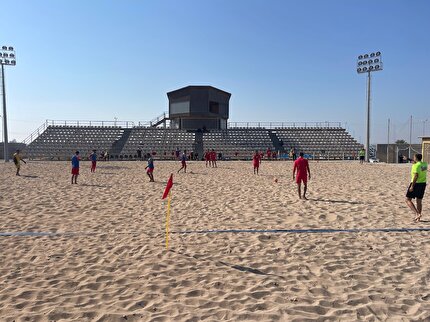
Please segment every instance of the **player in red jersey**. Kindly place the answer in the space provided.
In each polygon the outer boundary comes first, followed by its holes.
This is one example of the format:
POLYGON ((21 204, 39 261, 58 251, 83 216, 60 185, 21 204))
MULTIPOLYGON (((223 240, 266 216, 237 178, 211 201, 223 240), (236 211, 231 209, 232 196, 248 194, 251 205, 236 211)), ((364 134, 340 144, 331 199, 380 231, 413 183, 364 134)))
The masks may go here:
POLYGON ((303 181, 304 187, 303 199, 307 199, 306 196, 307 188, 307 184, 308 174, 310 180, 311 176, 308 160, 304 158, 304 153, 300 151, 299 157, 295 162, 294 160, 293 176, 293 180, 295 179, 297 184, 298 190, 299 198, 302 199, 301 190, 301 181, 302 183, 303 181), (297 169, 297 176, 295 176, 296 172, 297 169))
POLYGON ((210 153, 209 149, 205 152, 204 157, 206 165, 207 168, 208 166, 208 162, 210 167, 211 165, 210 157, 210 153))
POLYGON ((260 155, 257 150, 256 150, 252 160, 253 160, 253 166, 254 174, 258 174, 259 170, 260 160, 260 155))
POLYGON ((217 167, 216 158, 216 152, 213 148, 211 151, 211 155, 210 153, 211 157, 212 167, 217 167))

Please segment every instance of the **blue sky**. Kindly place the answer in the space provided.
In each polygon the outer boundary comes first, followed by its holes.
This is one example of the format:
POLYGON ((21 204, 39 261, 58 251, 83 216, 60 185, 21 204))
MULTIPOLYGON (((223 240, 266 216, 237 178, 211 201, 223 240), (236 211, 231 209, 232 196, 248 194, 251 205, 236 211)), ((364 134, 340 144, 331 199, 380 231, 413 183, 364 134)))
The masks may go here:
POLYGON ((378 1, 318 0, 289 1, 223 0, 157 0, 28 1, 1 1, 0 24, 0 44, 16 47, 17 66, 6 68, 6 86, 9 128, 9 139, 22 140, 46 120, 114 120, 149 121, 168 109, 166 92, 190 85, 211 85, 232 93, 230 104, 230 121, 341 122, 357 140, 365 140, 366 76, 356 74, 356 59, 359 54, 380 50, 385 70, 373 74, 372 83, 371 143, 387 143, 387 119, 392 119, 391 140, 402 138, 409 140, 409 117, 413 115, 413 139, 422 134, 430 135, 430 84, 429 80, 430 60, 430 1, 382 0, 378 1))

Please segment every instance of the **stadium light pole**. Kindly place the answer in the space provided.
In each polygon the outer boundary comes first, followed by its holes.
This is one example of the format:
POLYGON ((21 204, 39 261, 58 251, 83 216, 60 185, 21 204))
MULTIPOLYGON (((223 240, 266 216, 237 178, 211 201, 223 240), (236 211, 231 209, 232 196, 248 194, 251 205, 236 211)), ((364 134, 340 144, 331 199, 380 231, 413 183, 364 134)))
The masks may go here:
POLYGON ((365 159, 368 163, 370 154, 370 115, 371 93, 371 72, 379 71, 383 69, 383 66, 381 58, 381 52, 373 52, 369 54, 359 55, 357 61, 357 73, 361 74, 362 73, 367 73, 367 106, 366 129, 366 141, 365 145, 366 153, 365 159))
POLYGON ((14 66, 16 65, 16 57, 14 48, 9 46, 2 46, 0 50, 0 59, 1 71, 2 85, 3 107, 3 127, 4 149, 4 161, 9 163, 8 143, 7 124, 6 101, 5 83, 4 68, 5 65, 14 66))

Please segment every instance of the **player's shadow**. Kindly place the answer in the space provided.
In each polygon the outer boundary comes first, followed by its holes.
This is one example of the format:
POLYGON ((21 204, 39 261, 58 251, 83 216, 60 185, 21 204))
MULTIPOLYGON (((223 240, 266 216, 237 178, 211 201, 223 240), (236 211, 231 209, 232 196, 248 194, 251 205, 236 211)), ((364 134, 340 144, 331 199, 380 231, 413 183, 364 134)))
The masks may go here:
POLYGON ((79 185, 81 186, 94 187, 98 187, 102 188, 107 187, 106 185, 92 184, 82 183, 84 184, 79 185))
POLYGON ((243 272, 247 272, 259 275, 264 275, 269 276, 273 274, 263 272, 263 271, 249 267, 239 265, 235 265, 231 264, 221 261, 218 262, 233 269, 235 269, 243 272))
POLYGON ((290 177, 289 175, 281 174, 263 174, 265 173, 261 174, 260 172, 259 176, 271 177, 275 178, 284 177, 290 177))
POLYGON ((101 169, 127 169, 129 168, 121 166, 107 165, 99 165, 98 168, 101 169))
POLYGON ((28 178, 38 178, 38 176, 32 175, 21 175, 21 177, 28 178))
POLYGON ((187 257, 193 259, 203 262, 205 261, 210 262, 217 264, 217 263, 230 268, 236 270, 243 272, 266 276, 273 276, 278 277, 282 279, 284 279, 284 277, 282 276, 270 273, 266 273, 258 269, 253 268, 240 265, 237 265, 222 261, 212 258, 204 256, 187 254, 187 253, 181 251, 169 250, 171 252, 179 254, 187 257))
MULTIPOLYGON (((151 182, 151 183, 159 185, 166 186, 167 182, 163 181, 159 181, 155 180, 157 181, 151 182)), ((182 184, 181 183, 175 182, 174 181, 173 186, 177 186, 182 184)))
POLYGON ((355 205, 358 204, 364 204, 364 202, 353 201, 343 200, 324 199, 320 198, 316 199, 312 198, 308 198, 309 201, 329 202, 330 203, 342 203, 355 205))

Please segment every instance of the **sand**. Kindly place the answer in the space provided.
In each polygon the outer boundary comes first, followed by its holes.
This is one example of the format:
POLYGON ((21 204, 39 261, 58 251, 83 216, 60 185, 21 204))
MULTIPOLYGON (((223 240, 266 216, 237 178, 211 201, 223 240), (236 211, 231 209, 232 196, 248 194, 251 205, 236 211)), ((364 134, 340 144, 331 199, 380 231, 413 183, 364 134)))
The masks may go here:
POLYGON ((82 162, 78 185, 70 185, 69 162, 31 162, 22 166, 21 177, 15 177, 14 163, 0 164, 0 233, 13 232, 58 233, 50 236, 0 236, 0 321, 356 321, 430 321, 430 231, 395 232, 377 231, 342 232, 255 232, 195 233, 200 230, 332 229, 430 228, 429 195, 423 199, 423 223, 413 223, 413 215, 404 202, 404 195, 409 179, 410 165, 360 164, 356 162, 310 162, 312 178, 309 184, 308 201, 299 200, 291 176, 291 162, 263 162, 258 176, 252 174, 252 162, 219 162, 216 169, 206 168, 203 162, 188 162, 188 173, 174 174, 170 247, 165 249, 165 202, 160 199, 169 175, 180 167, 180 162, 155 162, 155 183, 150 183, 144 171, 146 162, 99 162, 95 174, 90 173, 90 162, 82 162))

